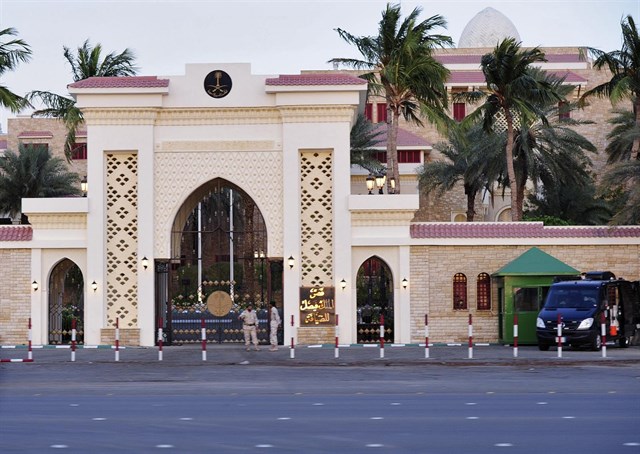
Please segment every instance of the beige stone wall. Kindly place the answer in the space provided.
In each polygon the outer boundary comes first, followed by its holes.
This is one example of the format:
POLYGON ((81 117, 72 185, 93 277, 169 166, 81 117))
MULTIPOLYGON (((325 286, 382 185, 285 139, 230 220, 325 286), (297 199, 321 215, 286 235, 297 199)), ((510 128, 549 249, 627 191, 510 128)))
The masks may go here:
POLYGON ((4 264, 0 269, 0 344, 5 345, 28 344, 28 320, 31 315, 31 301, 30 297, 32 292, 30 275, 31 259, 31 251, 27 249, 0 249, 0 263, 4 264))
MULTIPOLYGON (((498 338, 498 307, 496 282, 492 280, 492 311, 476 311, 476 280, 479 273, 484 272, 491 274, 532 247, 524 246, 415 246, 411 248, 411 342, 418 342, 424 339, 424 315, 429 314, 430 342, 466 342, 468 338, 468 313, 474 314, 474 341, 479 342, 496 342, 498 338), (460 272, 467 276, 468 311, 454 311, 452 307, 452 282, 454 274, 460 272)), ((640 280, 640 245, 586 245, 584 246, 539 246, 543 251, 581 271, 610 270, 617 276, 632 280, 640 280)))
MULTIPOLYGON (((140 346, 140 330, 136 328, 121 329, 119 331, 119 345, 126 346, 140 346)), ((103 345, 115 345, 115 328, 102 328, 101 331, 101 339, 100 343, 103 345)))

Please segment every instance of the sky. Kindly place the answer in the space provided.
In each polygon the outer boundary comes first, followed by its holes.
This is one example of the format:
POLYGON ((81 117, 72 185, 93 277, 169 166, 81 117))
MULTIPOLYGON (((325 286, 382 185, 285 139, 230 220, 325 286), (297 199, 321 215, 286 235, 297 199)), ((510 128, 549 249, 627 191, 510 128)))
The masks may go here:
MULTIPOLYGON (((87 39, 93 44, 100 43, 106 52, 130 49, 135 53, 140 75, 170 76, 183 74, 186 63, 250 63, 254 74, 297 74, 302 70, 332 68, 328 60, 335 57, 359 57, 357 51, 339 38, 334 28, 342 28, 357 36, 376 34, 379 20, 387 2, 375 0, 41 0, 0 0, 0 29, 12 27, 32 48, 32 59, 11 73, 3 75, 0 83, 21 96, 32 90, 45 90, 68 96, 66 86, 73 81, 71 71, 63 56, 63 45, 75 50, 87 39)), ((450 36, 457 43, 466 24, 483 8, 492 7, 508 17, 519 32, 523 46, 587 46, 609 51, 621 48, 620 20, 629 14, 640 24, 640 0, 447 0, 443 1, 399 1, 405 16, 416 6, 422 7, 422 19, 438 14, 447 19, 447 29, 437 31, 450 36)), ((15 115, 0 109, 0 127, 6 132, 6 118, 15 115)))

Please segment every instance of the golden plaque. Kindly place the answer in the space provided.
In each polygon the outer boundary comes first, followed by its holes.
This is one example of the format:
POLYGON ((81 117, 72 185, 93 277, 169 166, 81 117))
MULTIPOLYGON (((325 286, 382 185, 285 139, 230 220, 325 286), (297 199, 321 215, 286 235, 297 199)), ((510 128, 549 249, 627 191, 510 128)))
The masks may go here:
POLYGON ((211 293, 207 299, 207 306, 209 311, 215 316, 221 317, 227 315, 231 309, 232 305, 232 301, 230 296, 227 292, 221 291, 215 291, 211 293))

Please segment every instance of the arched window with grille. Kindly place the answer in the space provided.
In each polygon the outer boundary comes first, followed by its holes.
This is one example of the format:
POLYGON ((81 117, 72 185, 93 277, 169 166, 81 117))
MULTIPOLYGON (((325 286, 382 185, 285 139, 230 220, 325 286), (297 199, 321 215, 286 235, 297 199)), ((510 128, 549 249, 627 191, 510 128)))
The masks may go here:
POLYGON ((453 280, 453 306, 454 310, 467 310, 467 278, 465 274, 461 273, 455 273, 453 280))
POLYGON ((491 310, 491 287, 490 276, 486 273, 483 272, 478 275, 477 280, 477 310, 491 310))

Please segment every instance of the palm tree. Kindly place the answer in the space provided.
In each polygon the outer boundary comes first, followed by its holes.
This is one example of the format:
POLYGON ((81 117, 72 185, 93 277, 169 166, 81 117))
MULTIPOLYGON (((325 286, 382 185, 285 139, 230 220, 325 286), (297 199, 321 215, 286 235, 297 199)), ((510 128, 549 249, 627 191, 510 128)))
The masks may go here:
MULTIPOLYGON (((592 164, 586 152, 596 153, 597 149, 592 143, 574 129, 577 126, 589 124, 593 122, 576 120, 571 118, 560 118, 560 109, 555 102, 547 101, 535 106, 540 113, 549 120, 545 122, 533 118, 523 121, 516 133, 513 154, 517 186, 515 192, 523 195, 528 181, 537 189, 541 185, 547 194, 561 192, 567 187, 584 187, 593 181, 588 171, 592 164)), ((563 85, 564 79, 537 70, 533 73, 538 79, 543 80, 557 93, 563 97, 572 91, 573 87, 569 85, 563 85)), ((570 112, 576 106, 568 103, 562 106, 563 112, 570 112)))
POLYGON ((18 154, 7 149, 4 159, 0 159, 0 212, 5 212, 14 217, 21 212, 22 198, 59 197, 80 195, 79 176, 75 173, 69 172, 64 162, 61 158, 52 157, 47 147, 37 144, 21 145, 18 154))
POLYGON ((520 43, 512 38, 506 38, 496 46, 493 52, 482 56, 481 67, 487 83, 486 91, 479 90, 460 94, 457 98, 473 103, 483 99, 484 103, 471 116, 482 116, 485 130, 490 131, 500 127, 499 123, 504 122, 506 126, 506 145, 505 150, 507 174, 511 193, 511 206, 512 220, 518 221, 522 220, 524 191, 518 191, 518 183, 514 166, 514 142, 518 127, 522 124, 531 123, 535 120, 541 120, 545 125, 548 121, 538 107, 562 100, 550 84, 536 72, 532 64, 545 61, 545 54, 538 48, 523 50, 520 43))
POLYGON ((364 59, 342 58, 333 58, 330 62, 341 63, 358 70, 368 71, 360 76, 369 82, 369 89, 372 94, 384 96, 389 113, 387 139, 387 185, 391 188, 391 178, 395 179, 396 185, 395 192, 400 193, 400 184, 397 154, 397 136, 400 116, 418 125, 422 125, 421 115, 440 126, 448 124, 448 118, 445 113, 448 101, 444 84, 450 72, 433 57, 434 48, 453 44, 451 38, 443 35, 431 34, 436 27, 446 27, 446 21, 439 14, 419 22, 418 17, 422 11, 418 6, 401 22, 400 5, 388 5, 382 13, 377 36, 355 36, 340 28, 336 29, 341 38, 358 49, 364 59))
MULTIPOLYGON (((76 55, 67 47, 63 45, 63 55, 71 67, 74 82, 93 77, 107 77, 130 76, 137 74, 137 69, 135 65, 135 56, 131 50, 126 49, 119 54, 112 52, 102 58, 103 52, 102 47, 99 43, 92 47, 87 39, 77 50, 76 55)), ((67 137, 65 143, 65 156, 70 162, 74 146, 77 128, 83 121, 82 112, 76 107, 74 99, 43 91, 33 91, 28 95, 30 99, 39 99, 46 108, 34 111, 33 116, 39 117, 58 118, 67 126, 67 137)))
POLYGON ((605 187, 622 187, 626 188, 624 195, 626 200, 622 209, 616 213, 612 219, 612 223, 617 224, 640 224, 640 160, 637 159, 624 162, 620 162, 616 164, 607 171, 603 177, 602 184, 605 187))
POLYGON ((380 162, 374 155, 379 151, 374 148, 380 141, 379 138, 383 131, 379 129, 367 119, 365 115, 359 114, 350 132, 350 145, 351 165, 356 165, 366 170, 371 174, 378 174, 382 172, 383 168, 380 162))
MULTIPOLYGON (((612 75, 610 80, 591 89, 584 93, 580 99, 580 103, 583 107, 591 96, 601 98, 608 97, 613 105, 628 99, 633 103, 635 130, 640 130, 640 34, 631 15, 621 21, 623 45, 621 49, 607 53, 593 48, 587 48, 587 52, 594 57, 593 67, 597 69, 608 68, 612 75)), ((640 143, 640 134, 636 134, 632 141, 628 159, 635 160, 639 159, 640 143)))
POLYGON ((493 185, 500 180, 500 175, 504 168, 502 157, 504 144, 504 139, 501 135, 485 133, 480 124, 477 123, 468 127, 464 124, 452 127, 449 133, 448 142, 435 143, 434 148, 442 153, 449 161, 435 161, 424 164, 418 172, 418 177, 421 190, 429 193, 434 192, 439 196, 451 190, 460 182, 462 182, 467 200, 467 207, 466 216, 468 222, 473 222, 475 214, 475 202, 477 194, 484 188, 491 193, 493 185))
MULTIPOLYGON (((0 76, 9 71, 15 70, 19 63, 28 61, 31 57, 31 50, 29 45, 21 39, 10 39, 9 37, 16 36, 18 31, 13 28, 7 28, 0 31, 0 76)), ((30 105, 28 100, 14 93, 5 86, 0 85, 0 105, 15 113, 30 105)))
POLYGON ((608 223, 613 214, 610 204, 603 198, 598 196, 592 175, 587 175, 580 184, 570 185, 545 185, 540 192, 531 194, 528 199, 529 209, 525 214, 526 220, 545 220, 551 217, 564 221, 564 225, 600 225, 608 223))

